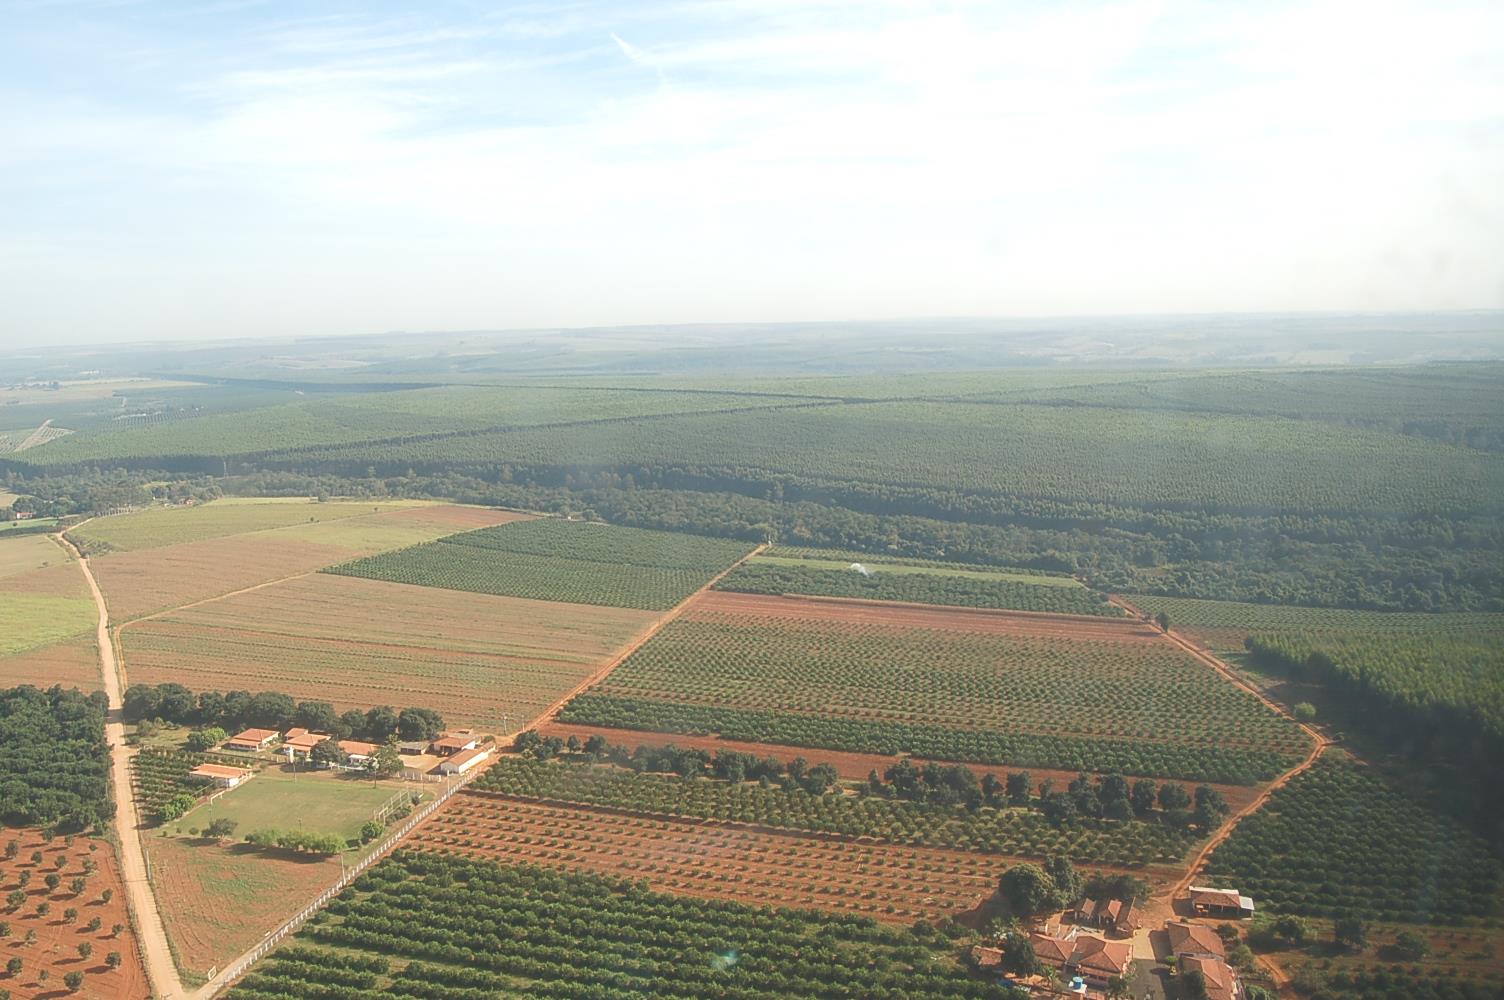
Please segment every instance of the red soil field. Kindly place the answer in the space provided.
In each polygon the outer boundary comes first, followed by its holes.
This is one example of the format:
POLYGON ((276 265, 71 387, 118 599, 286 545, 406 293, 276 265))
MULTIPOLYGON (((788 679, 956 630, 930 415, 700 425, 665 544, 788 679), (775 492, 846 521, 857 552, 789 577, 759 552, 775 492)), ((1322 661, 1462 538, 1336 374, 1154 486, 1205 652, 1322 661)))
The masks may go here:
MULTIPOLYGON (((898 756, 844 752, 817 748, 800 748, 783 745, 727 740, 719 737, 637 731, 585 725, 551 722, 540 728, 539 734, 567 739, 572 735, 584 741, 593 735, 602 735, 612 744, 634 749, 638 746, 661 747, 669 745, 685 748, 737 751, 762 757, 771 756, 784 761, 803 755, 811 765, 829 762, 845 780, 865 780, 873 769, 881 773, 902 759, 898 756)), ((1063 789, 1081 773, 1030 767, 979 764, 966 762, 966 766, 979 776, 990 773, 1002 780, 1011 772, 1028 771, 1035 786, 1045 779, 1053 779, 1057 788, 1063 789)), ((1256 798, 1261 786, 1211 785, 1219 790, 1234 812, 1256 798)), ((925 758, 909 757, 916 767, 928 762, 925 758)), ((940 764, 956 763, 949 761, 934 761, 940 764)), ((1186 782, 1189 791, 1193 783, 1186 782)))
POLYGON ((71 847, 61 835, 48 842, 34 829, 0 830, 0 841, 18 843, 17 857, 0 860, 0 896, 19 889, 27 894, 26 902, 13 911, 7 906, 0 918, 9 925, 10 935, 0 941, 0 967, 13 958, 20 958, 24 967, 17 977, 0 973, 0 985, 16 1000, 68 996, 117 1000, 144 1000, 150 993, 126 910, 126 902, 112 848, 107 841, 78 836, 71 847), (83 988, 76 994, 68 994, 62 978, 74 970, 84 974, 83 988), (57 891, 48 891, 42 879, 56 871, 63 880, 57 891), (79 875, 87 879, 85 890, 76 897, 68 884, 79 875), (112 952, 121 954, 120 967, 111 970, 105 959, 112 952), (88 959, 81 958, 77 946, 86 942, 94 949, 88 959), (51 907, 47 916, 39 916, 35 910, 44 901, 51 907), (67 922, 63 912, 73 907, 79 911, 76 919, 67 922), (84 861, 92 860, 98 870, 85 876, 84 861), (44 855, 40 865, 30 861, 34 850, 44 855), (20 886, 22 872, 32 872, 28 885, 20 886), (109 903, 100 899, 105 889, 113 890, 109 903), (101 922, 98 930, 87 929, 95 917, 101 922), (55 867, 57 857, 67 858, 63 868, 55 867), (123 927, 118 936, 112 932, 117 923, 123 927), (34 932, 36 940, 27 944, 26 937, 34 932), (38 976, 44 969, 48 974, 45 982, 38 976))
POLYGON ((620 647, 654 618, 651 612, 510 598, 317 573, 138 622, 121 632, 131 679, 142 683, 180 682, 197 691, 244 688, 252 677, 257 687, 333 702, 338 709, 417 705, 440 711, 448 721, 500 728, 504 717, 514 730, 587 678, 620 647))
POLYGON ((200 976, 245 952, 264 936, 338 880, 341 869, 335 858, 298 858, 238 845, 230 847, 169 837, 147 836, 142 840, 151 863, 154 888, 166 930, 181 969, 200 976))
POLYGON ((55 684, 79 688, 86 692, 100 689, 101 683, 97 646, 93 635, 82 637, 0 658, 0 687, 12 687, 24 684, 29 684, 45 689, 55 684))
POLYGON ((538 802, 490 793, 464 791, 427 821, 406 842, 411 848, 458 853, 510 863, 522 862, 646 880, 652 888, 684 895, 729 899, 757 905, 807 907, 904 924, 966 914, 994 892, 998 878, 1016 859, 941 849, 911 847, 734 824, 646 816, 592 807, 538 802))
POLYGON ((64 597, 75 597, 87 600, 90 595, 79 569, 66 559, 62 549, 57 549, 57 558, 52 565, 29 570, 0 578, 0 591, 27 594, 64 597))
POLYGON ((1146 643, 1158 642, 1159 632, 1134 620, 1024 613, 981 609, 932 608, 923 606, 812 597, 766 596, 713 591, 701 595, 685 610, 684 617, 693 620, 718 614, 754 615, 774 620, 787 616, 805 622, 855 623, 874 622, 897 627, 962 630, 976 633, 1106 639, 1121 643, 1141 640, 1146 643))

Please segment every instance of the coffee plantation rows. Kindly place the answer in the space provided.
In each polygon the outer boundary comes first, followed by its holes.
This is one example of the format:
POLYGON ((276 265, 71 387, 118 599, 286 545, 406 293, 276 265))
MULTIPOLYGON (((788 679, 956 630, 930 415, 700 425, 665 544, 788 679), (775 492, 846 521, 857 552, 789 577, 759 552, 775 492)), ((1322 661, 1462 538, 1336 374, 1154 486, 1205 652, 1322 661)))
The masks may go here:
MULTIPOLYGON (((821 619, 769 600, 766 614, 744 613, 704 602, 670 623, 591 691, 591 695, 699 709, 796 714, 802 722, 833 719, 1017 736, 1143 741, 1151 748, 1246 751, 1278 757, 1303 753, 1307 739, 1298 728, 1176 647, 1125 628, 1107 634, 1044 630, 1031 634, 1031 624, 927 612, 921 622, 867 618, 851 621, 821 619)), ((567 721, 614 723, 587 719, 574 711, 567 721)), ((1031 766, 1075 767, 1029 760, 1031 766)))
POLYGON ((433 542, 365 558, 333 567, 326 572, 401 583, 531 599, 654 610, 670 609, 752 548, 747 543, 554 519, 539 519, 455 535, 433 542))
POLYGON ((1504 984, 1479 982, 1471 975, 1461 978, 1456 968, 1406 967, 1397 963, 1384 964, 1374 963, 1366 967, 1352 968, 1342 967, 1327 973, 1317 972, 1313 969, 1301 978, 1302 985, 1311 981, 1312 975, 1320 985, 1315 995, 1325 1000, 1374 1000, 1378 998, 1401 1000, 1504 1000, 1504 984))
POLYGON ((559 714, 559 722, 688 735, 716 735, 731 740, 886 755, 910 754, 927 759, 1105 773, 1246 785, 1271 779, 1291 767, 1298 758, 1277 752, 1222 748, 1212 745, 1197 747, 1119 739, 988 733, 925 725, 821 717, 799 713, 732 709, 585 693, 570 701, 559 714))
MULTIPOLYGON (((379 442, 421 442, 431 450, 447 439, 537 425, 578 421, 583 413, 592 421, 709 410, 748 407, 748 398, 734 395, 628 392, 559 388, 469 387, 422 388, 395 392, 349 392, 290 403, 287 391, 265 399, 246 396, 242 403, 256 408, 250 412, 202 414, 189 419, 84 435, 62 448, 55 444, 36 453, 37 464, 55 467, 85 462, 124 462, 161 456, 192 458, 246 457, 271 451, 282 453, 338 444, 380 448, 379 442)), ((192 390, 198 399, 236 390, 217 387, 212 390, 192 390)), ((791 402, 768 399, 756 405, 775 406, 791 402)))
POLYGON ((892 572, 875 563, 867 575, 848 568, 822 568, 814 565, 798 566, 752 560, 736 569, 716 585, 722 591, 775 595, 788 594, 828 596, 955 606, 1121 617, 1123 611, 1084 587, 1039 586, 1002 579, 991 579, 942 573, 892 572))
POLYGON ((715 573, 745 555, 752 548, 743 542, 553 518, 542 518, 452 535, 443 539, 446 543, 471 546, 498 552, 519 553, 608 564, 715 573))
POLYGON ((1389 634, 1423 634, 1467 632, 1504 636, 1504 614, 1483 612, 1440 614, 1351 610, 1203 600, 1145 595, 1129 595, 1127 599, 1147 614, 1167 613, 1174 628, 1187 628, 1199 634, 1240 634, 1231 646, 1241 647, 1243 634, 1279 631, 1298 631, 1308 633, 1337 633, 1382 632, 1389 634))
POLYGON ((186 793, 198 799, 215 790, 212 784, 190 778, 189 773, 193 767, 205 762, 219 763, 245 767, 246 760, 229 755, 196 753, 186 751, 146 748, 131 759, 132 779, 137 802, 145 816, 157 816, 164 804, 177 795, 186 793))
POLYGON ((1328 753, 1311 769, 1276 791, 1265 806, 1242 821, 1208 861, 1207 875, 1218 882, 1236 885, 1265 910, 1318 917, 1451 924, 1497 920, 1504 867, 1481 840, 1457 824, 1426 809, 1395 790, 1366 767, 1328 753))
POLYGON ((527 798, 580 803, 634 811, 873 838, 889 842, 1034 857, 1065 855, 1076 861, 1122 867, 1181 861, 1195 838, 1191 833, 1154 822, 1079 822, 1056 828, 1038 812, 1020 808, 967 810, 959 807, 843 794, 814 795, 802 790, 646 773, 576 763, 546 763, 510 757, 501 760, 471 786, 474 790, 527 798))
POLYGON ((298 1000, 369 994, 405 1000, 474 1000, 480 996, 570 1000, 633 1000, 639 998, 754 1000, 806 996, 838 1000, 987 1000, 1004 996, 1000 988, 970 977, 953 958, 953 947, 945 939, 882 926, 872 920, 799 910, 759 908, 730 902, 674 897, 613 878, 401 851, 356 881, 288 945, 266 960, 228 994, 231 1000, 298 1000))
MULTIPOLYGON (((1504 459, 1390 434, 1277 418, 1078 408, 1065 415, 1058 407, 909 401, 719 412, 475 434, 444 440, 442 464, 468 466, 522 464, 589 469, 609 455, 612 467, 717 470, 724 476, 768 473, 873 487, 922 485, 960 490, 980 496, 1010 494, 1102 502, 1267 511, 1470 511, 1491 507, 1489 496, 1504 493, 1504 459)), ((433 468, 437 454, 433 441, 391 441, 273 453, 261 458, 265 468, 349 467, 433 468)))

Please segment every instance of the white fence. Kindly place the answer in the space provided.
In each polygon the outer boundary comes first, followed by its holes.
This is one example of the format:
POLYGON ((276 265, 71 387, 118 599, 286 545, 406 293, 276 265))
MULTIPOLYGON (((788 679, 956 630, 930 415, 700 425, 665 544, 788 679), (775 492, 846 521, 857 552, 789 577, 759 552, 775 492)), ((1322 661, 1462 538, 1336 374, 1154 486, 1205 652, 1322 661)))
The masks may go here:
POLYGON ((218 982, 211 981, 205 988, 204 997, 211 997, 227 987, 241 976, 256 962, 277 946, 283 939, 292 934, 365 870, 388 854, 404 837, 468 783, 467 778, 455 782, 431 802, 423 806, 387 837, 367 856, 344 872, 336 883, 317 897, 314 901, 270 933, 252 950, 228 967, 218 982))

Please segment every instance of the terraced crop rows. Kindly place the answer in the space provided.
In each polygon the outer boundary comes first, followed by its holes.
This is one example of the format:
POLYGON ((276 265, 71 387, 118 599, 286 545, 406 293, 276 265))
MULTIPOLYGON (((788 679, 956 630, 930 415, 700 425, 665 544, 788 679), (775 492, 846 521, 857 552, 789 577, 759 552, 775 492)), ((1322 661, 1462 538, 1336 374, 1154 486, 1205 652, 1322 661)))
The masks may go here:
POLYGON ((1122 617, 1121 609, 1081 586, 1040 586, 1004 578, 940 571, 931 573, 875 564, 866 573, 809 560, 774 560, 753 559, 739 567, 716 585, 719 591, 772 595, 797 594, 968 607, 1122 617))
POLYGON ((1340 755, 1330 754, 1272 795, 1266 806, 1243 821, 1209 859, 1207 872, 1218 880, 1236 884, 1266 910, 1319 917, 1463 924, 1499 916, 1504 867, 1482 840, 1455 822, 1420 805, 1387 785, 1380 776, 1340 755))
POLYGON ((626 880, 403 851, 359 879, 287 945, 231 991, 229 1000, 286 1000, 379 997, 389 1000, 473 1000, 508 997, 550 1000, 667 997, 689 1000, 765 1000, 789 997, 820 997, 826 1000, 991 1000, 1001 995, 997 987, 969 974, 957 960, 950 940, 861 919, 648 892, 626 880))
POLYGON ((1181 861, 1194 838, 1188 833, 1150 822, 1053 826, 1039 813, 1020 809, 983 809, 973 813, 962 808, 842 794, 811 795, 805 791, 663 774, 650 774, 585 764, 546 763, 504 756, 471 786, 475 790, 538 800, 562 801, 642 812, 872 838, 888 842, 1030 857, 1065 855, 1078 862, 1130 866, 1181 861))
POLYGON ((564 721, 619 725, 627 707, 710 717, 728 710, 896 726, 930 727, 967 733, 1135 741, 1196 749, 1287 755, 1304 752, 1305 738, 1299 729, 1182 652, 1129 625, 1074 631, 1003 616, 955 616, 926 611, 890 621, 870 613, 842 623, 821 611, 803 615, 799 602, 708 596, 671 623, 564 715, 564 721))
POLYGON ((992 893, 1007 863, 1003 858, 925 848, 867 844, 671 819, 658 819, 464 792, 416 831, 408 845, 419 850, 447 852, 509 863, 529 863, 571 870, 587 870, 646 880, 653 889, 684 895, 746 900, 766 905, 808 907, 906 924, 922 918, 932 920, 967 910, 992 893))
POLYGON ((542 519, 450 536, 439 541, 379 555, 332 567, 330 573, 431 587, 562 602, 655 610, 669 610, 752 548, 745 543, 555 519, 542 519))

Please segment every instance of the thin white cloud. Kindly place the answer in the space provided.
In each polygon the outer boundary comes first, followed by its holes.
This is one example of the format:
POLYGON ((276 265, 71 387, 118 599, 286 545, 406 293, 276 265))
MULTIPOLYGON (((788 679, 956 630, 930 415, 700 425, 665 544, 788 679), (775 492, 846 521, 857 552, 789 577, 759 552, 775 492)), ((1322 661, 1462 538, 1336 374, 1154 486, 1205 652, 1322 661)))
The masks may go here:
MULTIPOLYGON (((108 286, 121 314, 149 324, 154 302, 188 279, 238 295, 226 275, 263 274, 309 317, 347 329, 900 315, 1504 305, 1504 11, 1487 3, 1265 4, 1217 10, 1141 0, 1080 5, 859 3, 731 0, 717 4, 537 7, 481 17, 289 18, 242 32, 243 46, 126 33, 139 51, 178 53, 181 62, 130 69, 162 87, 161 106, 132 106, 109 92, 37 94, 0 74, 0 184, 29 193, 34 222, 0 221, 0 240, 55 246, 43 209, 89 203, 105 210, 65 220, 96 248, 74 268, 84 278, 108 267, 99 249, 142 239, 124 223, 134 205, 158 209, 152 248, 132 247, 133 284, 108 286), (220 261, 208 229, 236 234, 233 270, 220 261), (288 274, 300 265, 328 278, 322 285, 288 274)), ((62 248, 0 278, 0 316, 47 316, 39 291, 68 260, 62 248)), ((247 324, 273 322, 267 304, 237 310, 247 324)))

